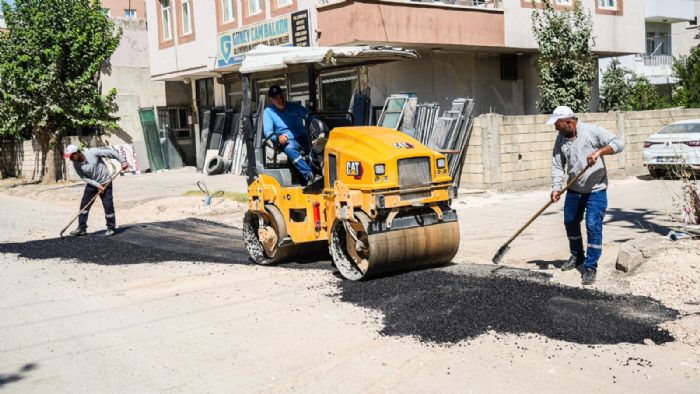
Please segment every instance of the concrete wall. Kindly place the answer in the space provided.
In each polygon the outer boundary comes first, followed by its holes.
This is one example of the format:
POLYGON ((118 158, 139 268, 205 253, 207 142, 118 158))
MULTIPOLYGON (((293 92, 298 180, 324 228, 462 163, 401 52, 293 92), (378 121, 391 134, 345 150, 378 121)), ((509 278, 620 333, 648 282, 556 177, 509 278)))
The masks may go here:
MULTIPOLYGON (((477 188, 516 189, 550 184, 551 153, 556 136, 556 131, 545 123, 549 115, 523 116, 504 116, 497 114, 485 114, 476 119, 465 162, 461 183, 462 187, 477 188)), ((664 110, 618 113, 588 113, 578 115, 581 121, 597 124, 624 138, 626 145, 624 151, 617 155, 605 157, 606 165, 610 174, 630 171, 641 173, 645 171, 642 162, 643 141, 664 126, 678 120, 700 118, 700 109, 670 109, 664 110)))
MULTIPOLYGON (((18 177, 24 178, 28 180, 40 180, 43 163, 43 154, 37 141, 33 140, 26 141, 0 141, 0 180, 5 176, 18 177)), ((106 142, 102 138, 95 136, 88 137, 65 137, 63 145, 66 146, 71 143, 78 145, 83 144, 88 147, 106 146, 106 142)), ((79 179, 72 166, 68 160, 58 159, 56 163, 56 169, 62 166, 68 179, 79 179)))
MULTIPOLYGON (((583 6, 590 11, 593 18, 594 27, 593 36, 596 37, 594 51, 600 53, 644 53, 645 43, 644 27, 645 15, 644 0, 618 0, 622 5, 622 11, 616 15, 608 15, 596 9, 596 0, 582 0, 583 6)), ((505 11, 505 47, 531 49, 538 49, 531 27, 531 19, 532 9, 529 0, 503 0, 503 7, 505 11)))
POLYGON ((538 97, 537 85, 536 57, 532 55, 523 55, 518 57, 518 80, 501 80, 499 55, 492 53, 478 53, 431 51, 420 51, 421 58, 416 61, 395 62, 370 68, 371 99, 374 106, 382 105, 387 96, 393 93, 408 92, 416 92, 420 102, 437 102, 445 109, 455 97, 476 97, 476 114, 495 112, 506 114, 538 113, 535 104, 538 97))
POLYGON ((147 24, 145 20, 122 20, 116 19, 115 24, 123 30, 122 38, 119 46, 110 60, 111 68, 108 72, 101 74, 102 94, 107 94, 111 88, 117 88, 116 107, 116 114, 120 119, 118 123, 120 128, 107 130, 111 134, 103 137, 105 145, 115 145, 127 143, 134 144, 138 156, 141 160, 143 171, 148 167, 147 156, 143 133, 138 113, 139 107, 162 106, 166 104, 165 82, 152 81, 151 77, 149 56, 147 24))

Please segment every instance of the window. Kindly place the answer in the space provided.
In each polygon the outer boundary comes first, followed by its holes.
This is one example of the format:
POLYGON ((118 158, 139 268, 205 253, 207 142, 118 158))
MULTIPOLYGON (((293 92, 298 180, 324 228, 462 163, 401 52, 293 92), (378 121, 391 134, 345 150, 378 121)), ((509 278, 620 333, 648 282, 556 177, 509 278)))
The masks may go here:
POLYGON ((182 12, 182 29, 183 35, 187 35, 192 33, 192 20, 190 0, 182 0, 181 4, 182 12))
POLYGON ((617 1, 615 0, 599 0, 599 7, 605 9, 611 9, 616 10, 617 8, 617 1))
POLYGON ((189 124, 189 118, 191 114, 189 107, 158 107, 158 123, 160 135, 161 138, 167 138, 170 133, 177 139, 188 139, 192 138, 191 128, 189 124))
POLYGON ((124 18, 129 19, 133 19, 137 18, 137 11, 134 9, 124 9, 124 18))
POLYGON ((321 103, 323 111, 336 112, 348 112, 356 86, 357 80, 357 75, 355 71, 343 71, 339 72, 324 74, 321 78, 321 103))
POLYGON ((572 5, 572 0, 556 0, 556 4, 561 5, 572 5))
POLYGON ((650 56, 655 55, 671 55, 670 45, 671 47, 670 35, 662 32, 646 32, 646 54, 650 56))
POLYGON ((262 9, 261 0, 249 0, 249 4, 248 2, 249 8, 249 15, 254 15, 260 13, 262 9))
POLYGON ((500 66, 501 80, 518 80, 518 60, 517 55, 511 54, 500 54, 500 66))
POLYGON ((292 4, 292 0, 277 0, 277 3, 278 7, 284 7, 292 4))
POLYGON ((235 16, 235 7, 234 0, 221 0, 222 2, 223 18, 223 22, 225 23, 233 21, 235 16))
POLYGON ((171 13, 170 0, 161 0, 162 24, 163 41, 170 40, 172 38, 171 25, 171 13))

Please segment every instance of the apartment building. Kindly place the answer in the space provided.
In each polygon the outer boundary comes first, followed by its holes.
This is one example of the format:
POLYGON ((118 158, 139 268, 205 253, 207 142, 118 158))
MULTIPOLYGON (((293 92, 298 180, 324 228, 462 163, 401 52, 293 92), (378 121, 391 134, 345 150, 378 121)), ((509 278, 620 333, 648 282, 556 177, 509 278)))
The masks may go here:
MULTIPOLYGON (((154 80, 166 82, 166 105, 187 107, 197 136, 199 115, 207 108, 218 106, 235 108, 240 96, 240 83, 235 71, 246 52, 257 44, 295 46, 389 45, 414 49, 420 54, 420 60, 382 65, 371 68, 369 73, 372 106, 381 106, 388 95, 399 92, 415 92, 421 102, 436 102, 446 106, 452 98, 470 96, 477 98, 477 113, 492 111, 504 114, 536 114, 537 88, 537 44, 530 28, 533 7, 531 0, 445 0, 439 1, 381 0, 147 0, 146 5, 151 53, 151 74, 154 80)), ((593 16, 596 40, 594 52, 601 57, 640 53, 645 51, 645 15, 644 0, 583 0, 582 4, 593 16)), ((325 110, 341 110, 348 103, 358 77, 355 69, 317 81, 320 107, 325 110)), ((261 92, 272 83, 288 84, 291 98, 304 103, 304 89, 294 89, 308 83, 307 75, 279 75, 254 82, 254 92, 261 92)), ((572 8, 572 0, 555 0, 559 9, 572 8)))
MULTIPOLYGON (((644 50, 629 56, 618 57, 622 65, 637 74, 646 76, 657 88, 661 92, 670 96, 673 84, 677 81, 673 78, 673 58, 683 55, 687 55, 692 47, 699 43, 694 37, 698 32, 698 15, 700 15, 700 1, 690 0, 646 0, 644 10, 644 29, 643 34, 645 45, 644 50)), ((612 58, 600 60, 600 76, 607 69, 612 58)))
POLYGON ((101 88, 104 95, 113 87, 117 90, 115 115, 119 117, 119 128, 109 131, 108 135, 103 136, 101 142, 110 145, 133 144, 139 159, 140 170, 146 170, 149 166, 145 140, 139 117, 139 107, 160 107, 165 106, 165 83, 161 81, 155 81, 151 78, 150 63, 150 57, 146 8, 146 0, 102 0, 102 6, 104 11, 114 22, 117 27, 122 29, 122 36, 120 44, 110 59, 109 68, 101 74, 100 79, 101 88))
POLYGON ((104 12, 111 18, 118 19, 141 20, 146 20, 145 0, 102 0, 102 5, 104 12))

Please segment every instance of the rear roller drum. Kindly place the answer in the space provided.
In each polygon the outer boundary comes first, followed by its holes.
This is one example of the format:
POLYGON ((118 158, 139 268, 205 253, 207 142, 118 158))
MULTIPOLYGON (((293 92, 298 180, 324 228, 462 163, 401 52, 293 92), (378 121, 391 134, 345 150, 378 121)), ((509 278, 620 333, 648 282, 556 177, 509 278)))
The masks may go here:
POLYGON ((281 240, 283 240, 287 235, 284 219, 280 211, 274 205, 266 205, 266 213, 252 212, 247 212, 244 218, 243 229, 244 242, 248 253, 257 264, 265 265, 269 265, 281 262, 292 257, 296 250, 295 245, 279 246, 281 240))

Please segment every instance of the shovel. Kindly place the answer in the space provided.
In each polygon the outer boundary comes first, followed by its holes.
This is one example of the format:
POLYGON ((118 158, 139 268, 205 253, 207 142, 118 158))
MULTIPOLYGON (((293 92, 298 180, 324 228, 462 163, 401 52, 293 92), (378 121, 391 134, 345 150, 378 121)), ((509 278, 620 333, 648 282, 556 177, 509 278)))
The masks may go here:
MULTIPOLYGON (((64 240, 63 234, 79 216, 83 211, 90 208, 91 206, 102 193, 100 190, 86 205, 79 210, 79 211, 61 231, 60 234, 60 238, 64 240)), ((121 174, 121 170, 118 170, 105 184, 104 182, 103 186, 108 186, 112 183, 114 179, 121 174)))
MULTIPOLYGON (((495 255, 492 260, 493 264, 498 264, 502 259, 506 253, 510 250, 510 243, 514 241, 521 233, 554 202, 550 200, 524 225, 504 244, 501 247, 495 255)), ((559 193, 562 194, 570 188, 591 166, 591 164, 589 164, 579 172, 559 193)))

